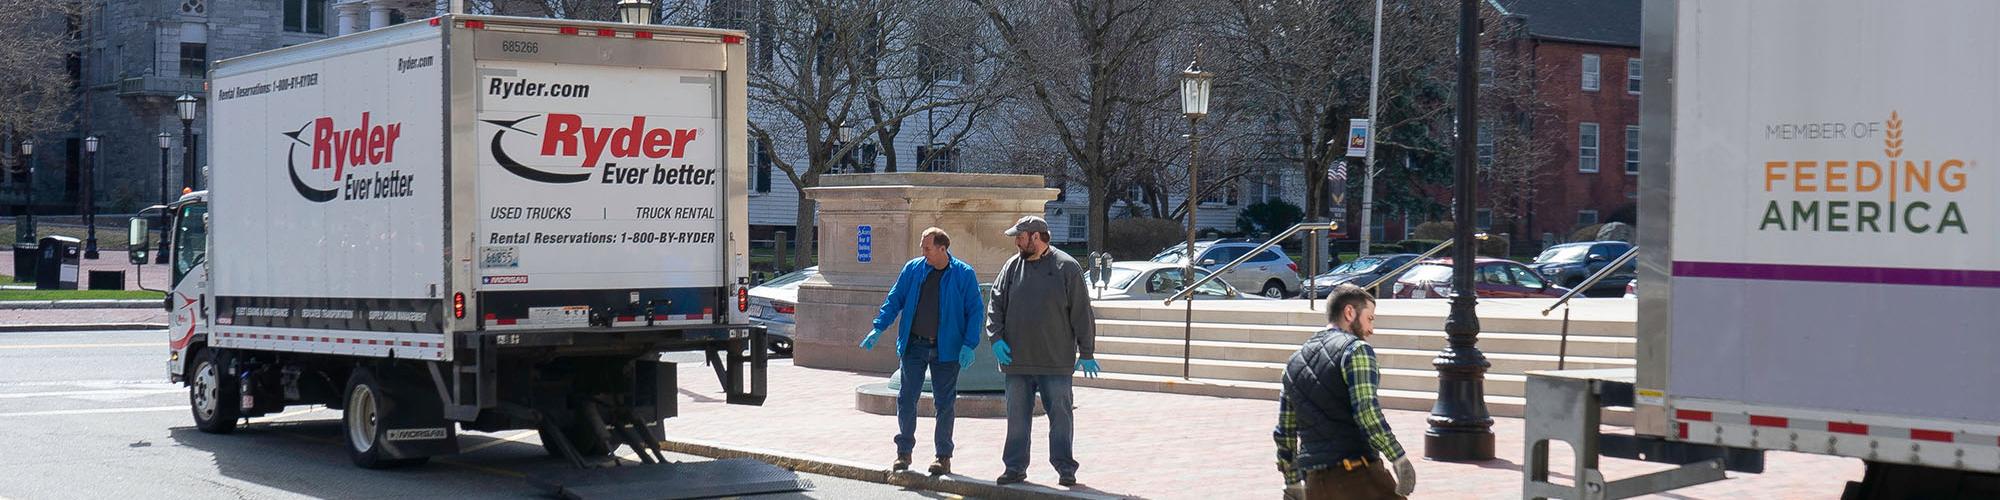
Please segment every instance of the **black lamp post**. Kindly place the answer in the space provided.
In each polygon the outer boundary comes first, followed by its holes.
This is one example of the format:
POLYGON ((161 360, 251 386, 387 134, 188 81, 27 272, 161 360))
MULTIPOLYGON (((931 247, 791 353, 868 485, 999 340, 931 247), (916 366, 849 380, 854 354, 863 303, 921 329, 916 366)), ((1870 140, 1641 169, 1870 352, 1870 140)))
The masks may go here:
POLYGON ((1484 403, 1483 377, 1490 364, 1475 344, 1479 330, 1473 274, 1477 241, 1474 234, 1475 168, 1478 114, 1476 108, 1478 53, 1478 0, 1460 0, 1460 17, 1457 116, 1457 140, 1454 162, 1455 211, 1451 308, 1445 327, 1449 343, 1432 362, 1439 372, 1438 398, 1427 421, 1430 425, 1425 434, 1425 457, 1442 461, 1482 461, 1494 458, 1494 436, 1489 429, 1493 423, 1484 403))
MULTIPOLYGON (((160 205, 165 206, 173 201, 170 197, 169 164, 169 154, 171 146, 171 135, 166 132, 159 132, 156 137, 160 154, 159 171, 160 195, 160 205)), ((154 264, 167 264, 168 243, 167 238, 168 233, 167 224, 168 217, 166 211, 162 210, 159 216, 158 226, 159 238, 154 258, 154 264)))
POLYGON ((183 185, 189 190, 198 190, 197 168, 195 164, 195 146, 192 134, 192 122, 195 116, 199 100, 193 96, 184 94, 175 100, 179 117, 183 125, 183 138, 184 160, 182 171, 183 175, 183 185))
POLYGON ((30 139, 21 141, 19 150, 23 158, 23 168, 25 173, 26 207, 22 221, 17 229, 17 242, 26 243, 34 243, 36 231, 34 217, 35 212, 34 195, 34 163, 33 158, 34 142, 30 139))
POLYGON ((98 241, 96 234, 95 215, 95 157, 100 142, 98 137, 91 135, 84 140, 85 149, 83 199, 82 207, 84 221, 87 228, 87 237, 85 245, 84 258, 94 260, 99 258, 98 241))
POLYGON ((630 24, 652 24, 655 14, 655 6, 652 0, 620 0, 616 5, 622 22, 630 24))
MULTIPOLYGON (((1197 277, 1197 267, 1195 245, 1197 229, 1198 185, 1198 123, 1207 113, 1214 74, 1199 69, 1198 57, 1180 75, 1180 91, 1184 114, 1190 121, 1190 153, 1188 166, 1187 229, 1183 283, 1192 285, 1197 277)), ((1191 336, 1192 304, 1194 298, 1191 294, 1184 298, 1184 338, 1183 379, 1191 378, 1191 336)))

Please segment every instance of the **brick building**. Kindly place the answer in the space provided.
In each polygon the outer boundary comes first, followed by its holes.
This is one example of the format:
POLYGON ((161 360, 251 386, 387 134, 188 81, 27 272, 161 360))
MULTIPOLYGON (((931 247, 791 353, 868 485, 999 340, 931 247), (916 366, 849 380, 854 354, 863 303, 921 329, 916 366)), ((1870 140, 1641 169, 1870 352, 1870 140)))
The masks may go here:
POLYGON ((1577 228, 1604 222, 1636 223, 1639 164, 1639 108, 1641 75, 1639 0, 1489 0, 1511 29, 1522 30, 1514 43, 1501 49, 1526 57, 1532 65, 1539 99, 1549 107, 1532 123, 1533 140, 1556 145, 1524 207, 1515 207, 1520 219, 1495 221, 1494 231, 1513 233, 1517 239, 1536 243, 1565 240, 1577 228))

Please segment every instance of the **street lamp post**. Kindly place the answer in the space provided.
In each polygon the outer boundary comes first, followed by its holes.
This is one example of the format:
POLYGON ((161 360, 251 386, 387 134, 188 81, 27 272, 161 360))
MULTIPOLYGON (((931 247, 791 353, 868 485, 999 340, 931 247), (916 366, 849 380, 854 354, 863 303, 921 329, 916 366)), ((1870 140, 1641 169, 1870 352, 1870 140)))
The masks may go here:
MULTIPOLYGON (((169 173, 169 154, 171 147, 171 135, 166 132, 159 132, 156 137, 160 155, 159 169, 160 197, 160 205, 164 206, 171 203, 169 173)), ((168 217, 165 210, 161 210, 158 223, 159 239, 154 257, 154 264, 167 264, 168 243, 167 238, 168 233, 167 226, 168 217)))
POLYGON ((183 125, 183 138, 184 160, 182 171, 183 175, 183 185, 189 190, 198 190, 197 168, 195 164, 195 146, 192 134, 192 122, 195 118, 199 100, 192 95, 184 94, 175 100, 178 115, 183 125))
POLYGON ((1476 345, 1479 330, 1473 274, 1477 243, 1474 233, 1475 169, 1478 113, 1476 107, 1478 53, 1478 0, 1460 0, 1460 20, 1457 101, 1457 141, 1454 157, 1455 211, 1453 258, 1453 280, 1450 312, 1445 325, 1449 343, 1432 362, 1439 373, 1437 400, 1427 421, 1430 425, 1425 434, 1425 457, 1442 461, 1482 461, 1494 458, 1494 437, 1490 429, 1493 423, 1484 404, 1483 377, 1490 364, 1476 345))
POLYGON ((84 140, 85 152, 83 198, 82 208, 84 221, 87 228, 87 237, 85 245, 84 258, 94 260, 99 259, 98 240, 96 235, 95 214, 95 158, 99 144, 99 138, 91 134, 84 140))
POLYGON ((25 172, 26 207, 25 214, 17 230, 17 242, 26 243, 32 243, 35 239, 36 231, 34 217, 35 212, 34 195, 34 162, 33 158, 34 142, 30 139, 21 142, 19 151, 23 157, 23 168, 25 172))
MULTIPOLYGON (((1196 256, 1195 245, 1197 225, 1198 189, 1198 123, 1207 113, 1212 84, 1213 74, 1199 69, 1199 54, 1180 75, 1180 84, 1183 112, 1190 122, 1190 156, 1188 162, 1187 233, 1185 254, 1183 284, 1191 285, 1196 279, 1196 256)), ((1192 305, 1194 297, 1190 295, 1184 302, 1185 311, 1184 336, 1183 379, 1191 379, 1191 343, 1192 305)))
POLYGON ((620 0, 616 5, 622 22, 630 24, 652 24, 654 17, 655 7, 652 0, 620 0))

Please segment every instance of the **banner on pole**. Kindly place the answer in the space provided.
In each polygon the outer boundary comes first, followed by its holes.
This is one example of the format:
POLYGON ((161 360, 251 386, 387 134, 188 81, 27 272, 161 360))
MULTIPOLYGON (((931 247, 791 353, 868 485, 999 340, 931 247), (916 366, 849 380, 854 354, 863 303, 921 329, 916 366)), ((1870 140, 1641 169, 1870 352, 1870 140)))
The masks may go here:
POLYGON ((1371 125, 1367 119, 1350 119, 1350 129, 1347 142, 1347 157, 1363 157, 1367 155, 1370 141, 1371 125))

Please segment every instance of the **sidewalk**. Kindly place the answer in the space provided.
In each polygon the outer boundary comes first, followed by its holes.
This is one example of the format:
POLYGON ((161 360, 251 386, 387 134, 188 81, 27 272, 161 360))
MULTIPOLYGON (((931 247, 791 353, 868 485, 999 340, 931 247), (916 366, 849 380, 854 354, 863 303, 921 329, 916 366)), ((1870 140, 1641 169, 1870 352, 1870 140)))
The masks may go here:
POLYGON ((0 331, 76 330, 81 329, 103 330, 108 329, 164 329, 168 319, 167 312, 160 308, 146 309, 0 309, 0 331))
MULTIPOLYGON (((124 272, 126 281, 125 288, 129 290, 139 290, 143 273, 143 283, 146 287, 154 289, 166 289, 169 281, 169 266, 165 264, 149 264, 142 266, 134 266, 128 262, 127 253, 123 250, 101 250, 99 260, 80 259, 80 280, 91 270, 111 270, 124 272)), ((0 274, 12 273, 13 251, 9 250, 0 250, 0 265, 4 265, 6 269, 0 269, 0 274)), ((122 238, 124 233, 120 232, 116 236, 122 238)), ((21 283, 26 286, 33 283, 21 283)), ((100 238, 106 237, 100 233, 100 238)))
MULTIPOLYGON (((1277 402, 1100 389, 1076 387, 1076 454, 1080 464, 1078 493, 1149 498, 1278 498, 1282 479, 1275 469, 1272 434, 1277 402)), ((767 403, 762 407, 724 405, 713 370, 697 362, 680 365, 680 416, 666 421, 666 438, 824 458, 836 463, 865 463, 886 471, 894 455, 895 418, 856 411, 854 387, 884 380, 886 376, 794 367, 789 360, 772 360, 767 403)), ((1387 417, 1401 444, 1416 460, 1419 482, 1416 498, 1520 498, 1522 420, 1495 418, 1497 459, 1485 463, 1457 464, 1421 460, 1426 413, 1390 410, 1387 417)), ((1729 474, 1734 479, 1673 492, 1668 498, 1838 498, 1846 481, 1861 479, 1862 465, 1858 460, 1802 454, 1769 452, 1765 474, 1729 474)), ((1002 472, 999 455, 1005 432, 1005 420, 960 418, 956 423, 954 470, 968 481, 990 482, 1002 472)), ((1047 462, 1046 420, 1037 418, 1029 483, 1056 489, 1056 474, 1047 462)), ((1602 463, 1609 478, 1616 479, 1671 468, 1665 465, 1606 458, 1602 463)), ((921 419, 913 469, 922 470, 931 460, 932 419, 921 419)), ((1570 467, 1568 447, 1556 443, 1552 452, 1557 472, 1570 467)))

